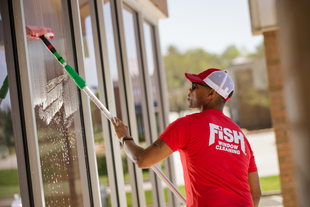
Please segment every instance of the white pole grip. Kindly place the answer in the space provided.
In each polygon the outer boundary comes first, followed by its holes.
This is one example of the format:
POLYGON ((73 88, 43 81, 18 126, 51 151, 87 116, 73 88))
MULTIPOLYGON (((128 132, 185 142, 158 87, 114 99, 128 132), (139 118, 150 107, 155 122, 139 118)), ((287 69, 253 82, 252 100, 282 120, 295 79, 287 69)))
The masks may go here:
POLYGON ((165 182, 168 187, 177 197, 183 204, 184 205, 186 206, 186 200, 183 196, 171 182, 160 170, 155 164, 154 166, 150 168, 165 182))
POLYGON ((112 117, 114 121, 115 124, 116 122, 114 118, 114 116, 112 116, 112 115, 108 110, 100 101, 94 94, 86 85, 83 89, 83 90, 94 103, 106 117, 110 120, 112 117))

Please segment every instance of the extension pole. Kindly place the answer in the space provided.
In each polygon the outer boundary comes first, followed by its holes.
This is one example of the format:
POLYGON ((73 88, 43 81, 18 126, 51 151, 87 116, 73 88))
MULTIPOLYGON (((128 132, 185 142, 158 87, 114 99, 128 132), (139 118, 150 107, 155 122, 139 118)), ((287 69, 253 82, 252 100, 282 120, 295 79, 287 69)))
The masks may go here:
MULTIPOLYGON (((87 94, 87 95, 95 104, 106 117, 107 117, 110 121, 112 117, 115 123, 116 122, 114 118, 110 112, 108 110, 93 93, 86 85, 86 83, 77 73, 71 66, 66 63, 64 59, 60 56, 56 50, 46 37, 43 35, 40 36, 40 38, 49 50, 55 57, 58 61, 64 68, 69 75, 74 81, 79 88, 87 94)), ((177 189, 170 181, 160 170, 155 164, 151 169, 165 182, 168 187, 177 197, 185 206, 186 204, 186 200, 183 196, 177 189)))

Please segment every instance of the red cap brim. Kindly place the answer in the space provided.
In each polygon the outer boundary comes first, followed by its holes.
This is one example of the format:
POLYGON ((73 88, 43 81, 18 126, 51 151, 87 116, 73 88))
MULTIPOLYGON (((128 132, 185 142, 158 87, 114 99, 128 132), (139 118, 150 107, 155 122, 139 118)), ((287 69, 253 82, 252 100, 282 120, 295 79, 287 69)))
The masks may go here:
POLYGON ((185 73, 185 77, 192 82, 205 83, 200 77, 196 74, 185 73))

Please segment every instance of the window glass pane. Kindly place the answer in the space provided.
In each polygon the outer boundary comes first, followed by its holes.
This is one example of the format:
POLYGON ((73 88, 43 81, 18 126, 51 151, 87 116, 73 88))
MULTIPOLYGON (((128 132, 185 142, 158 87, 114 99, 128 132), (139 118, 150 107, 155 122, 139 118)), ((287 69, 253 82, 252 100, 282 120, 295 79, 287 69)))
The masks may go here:
POLYGON ((113 82, 116 110, 117 115, 116 116, 122 120, 121 109, 120 99, 119 88, 119 77, 117 63, 116 53, 114 37, 113 26, 111 12, 111 8, 110 1, 108 0, 104 0, 104 16, 106 33, 108 52, 109 64, 111 76, 111 78, 113 82))
MULTIPOLYGON (((116 116, 122 120, 122 115, 120 98, 119 85, 119 79, 120 81, 118 70, 121 70, 121 68, 118 68, 117 63, 116 52, 114 36, 113 27, 114 26, 112 22, 111 5, 109 0, 104 0, 104 17, 106 34, 108 51, 109 64, 109 68, 111 76, 111 79, 113 83, 114 96, 116 111, 116 116)), ((127 156, 125 152, 121 146, 121 153, 124 178, 125 184, 125 188, 128 207, 132 203, 131 198, 131 190, 129 174, 127 156)))
MULTIPOLYGON (((109 182, 108 177, 106 156, 105 149, 104 141, 102 124, 101 117, 101 112, 95 104, 90 100, 91 112, 92 121, 95 146, 97 160, 98 172, 100 184, 101 199, 103 207, 111 206, 109 182)), ((92 29, 90 12, 89 7, 89 1, 84 1, 80 6, 80 13, 82 33, 83 37, 84 55, 84 65, 86 72, 86 80, 88 86, 97 97, 99 97, 98 86, 98 77, 96 68, 95 53, 94 46, 92 29)))
POLYGON ((14 203, 20 204, 21 202, 19 194, 20 193, 18 172, 17 167, 17 162, 15 150, 15 138, 13 132, 13 128, 11 114, 11 106, 9 90, 6 94, 8 88, 7 75, 7 70, 6 57, 4 45, 5 39, 3 32, 5 28, 3 28, 2 18, 9 18, 8 16, 4 17, 1 9, 1 2, 0 4, 0 207, 4 207, 9 206, 14 203))
POLYGON ((123 16, 125 35, 126 47, 128 59, 129 72, 131 77, 132 84, 132 88, 134 99, 136 117, 139 136, 139 141, 144 142, 146 134, 144 128, 147 123, 142 120, 147 120, 147 116, 141 112, 143 111, 142 107, 146 107, 143 98, 146 98, 143 94, 144 90, 143 79, 142 74, 140 70, 140 66, 137 48, 136 35, 136 14, 131 12, 124 8, 123 11, 123 16))
MULTIPOLYGON (((45 201, 45 206, 83 206, 83 199, 80 172, 79 159, 84 159, 84 157, 79 157, 77 150, 77 140, 83 140, 83 134, 80 117, 80 101, 77 87, 58 62, 46 48, 40 40, 27 38, 31 77, 30 81, 32 86, 32 99, 34 103, 35 117, 37 131, 39 151, 45 201)), ((29 25, 50 27, 54 32, 55 37, 51 42, 66 62, 74 68, 76 68, 73 56, 72 41, 71 37, 72 33, 70 26, 67 1, 63 0, 28 0, 24 2, 25 25, 29 25)))
MULTIPOLYGON (((159 71, 157 61, 155 47, 154 28, 149 23, 145 22, 143 24, 143 28, 145 44, 147 63, 147 67, 148 75, 150 76, 152 93, 153 97, 154 104, 153 104, 156 122, 157 136, 158 136, 163 132, 164 128, 164 122, 161 97, 160 90, 159 71)), ((161 168, 163 169, 163 173, 167 172, 165 170, 164 161, 162 161, 161 164, 161 168)), ((165 189, 165 200, 168 201, 168 200, 167 189, 165 189)))
MULTIPOLYGON (((124 27, 126 46, 129 71, 131 78, 132 88, 135 107, 136 122, 140 145, 145 146, 146 144, 146 139, 150 140, 150 133, 146 132, 145 128, 148 124, 148 119, 146 107, 146 98, 144 94, 144 90, 143 77, 141 68, 140 59, 138 49, 138 43, 136 38, 138 37, 137 32, 138 34, 137 27, 137 18, 136 13, 131 10, 126 6, 124 6, 123 11, 123 15, 124 27)), ((150 188, 145 193, 147 204, 148 205, 153 203, 150 188)), ((149 183, 149 172, 148 168, 143 170, 144 177, 144 181, 149 183)))
POLYGON ((164 121, 162 107, 162 103, 160 91, 159 71, 158 68, 156 56, 155 47, 154 29, 151 25, 146 22, 143 23, 144 35, 146 52, 147 62, 147 68, 149 76, 150 76, 152 92, 154 103, 154 109, 156 120, 157 133, 159 137, 159 135, 164 129, 164 121))

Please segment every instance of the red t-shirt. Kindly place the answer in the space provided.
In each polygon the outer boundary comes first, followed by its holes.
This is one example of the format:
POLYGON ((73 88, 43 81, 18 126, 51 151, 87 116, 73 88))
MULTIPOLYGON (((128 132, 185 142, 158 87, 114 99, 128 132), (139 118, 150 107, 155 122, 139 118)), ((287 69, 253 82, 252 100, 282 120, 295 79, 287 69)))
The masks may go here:
POLYGON ((165 131, 159 137, 174 151, 179 151, 183 168, 187 203, 187 207, 224 206, 226 207, 231 206, 253 206, 253 203, 248 182, 248 173, 257 171, 254 156, 248 141, 245 136, 237 125, 220 111, 215 109, 207 109, 200 113, 193 114, 179 119, 169 125, 165 131))

